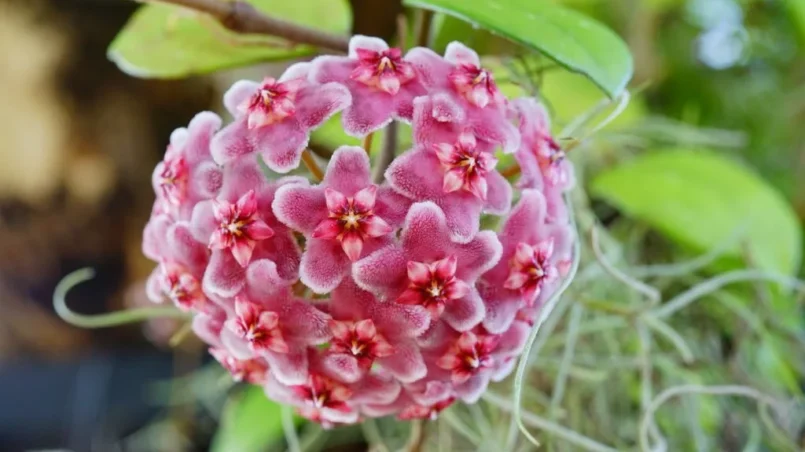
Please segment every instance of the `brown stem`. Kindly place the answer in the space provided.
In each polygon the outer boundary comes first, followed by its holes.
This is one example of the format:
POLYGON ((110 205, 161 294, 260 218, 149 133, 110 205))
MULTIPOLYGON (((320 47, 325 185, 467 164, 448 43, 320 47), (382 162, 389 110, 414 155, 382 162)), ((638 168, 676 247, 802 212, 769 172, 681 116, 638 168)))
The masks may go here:
POLYGON ((409 439, 404 450, 407 452, 422 452, 426 435, 425 434, 425 423, 422 419, 418 419, 411 422, 411 429, 409 439))
POLYGON ((519 174, 520 173, 520 169, 519 165, 513 165, 511 166, 506 168, 502 170, 501 170, 500 174, 505 178, 507 178, 515 176, 519 174))
POLYGON ((362 146, 364 150, 365 150, 367 154, 371 154, 371 150, 373 138, 374 136, 374 132, 371 132, 363 138, 362 146))
POLYGON ((402 14, 397 15, 397 36, 398 46, 401 50, 405 51, 408 45, 408 24, 406 15, 401 13, 402 14))
POLYGON ((430 36, 433 14, 431 10, 420 9, 416 25, 416 40, 415 45, 420 46, 429 46, 430 36))
POLYGON ((348 37, 324 32, 266 15, 247 2, 239 0, 235 1, 211 0, 147 0, 147 1, 171 4, 181 6, 209 14, 228 29, 238 33, 245 33, 269 35, 281 37, 293 42, 312 45, 338 51, 346 52, 348 48, 348 37))
POLYGON ((310 151, 306 149, 302 154, 302 160, 304 164, 307 168, 318 181, 322 180, 324 175, 322 171, 316 162, 313 156, 310 151))
POLYGON ((398 123, 393 121, 386 127, 384 136, 383 145, 377 160, 373 175, 374 182, 379 184, 383 181, 385 171, 394 159, 396 152, 398 132, 398 123))

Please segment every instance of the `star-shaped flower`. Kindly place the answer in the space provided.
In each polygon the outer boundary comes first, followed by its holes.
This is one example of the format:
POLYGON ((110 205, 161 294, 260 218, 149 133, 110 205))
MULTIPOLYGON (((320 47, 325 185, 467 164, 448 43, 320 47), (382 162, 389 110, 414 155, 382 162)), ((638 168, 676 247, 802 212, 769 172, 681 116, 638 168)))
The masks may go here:
POLYGON ((322 182, 314 187, 304 184, 289 185, 278 190, 272 207, 279 220, 289 227, 303 233, 307 239, 301 265, 301 280, 316 293, 327 293, 334 289, 349 272, 353 262, 389 242, 393 228, 401 224, 408 202, 388 187, 378 187, 371 182, 369 160, 365 151, 357 147, 343 146, 333 154, 322 182))
POLYGON ((413 110, 412 102, 415 97, 425 94, 425 90, 418 81, 412 65, 404 58, 399 48, 389 48, 385 42, 377 38, 356 35, 351 38, 348 57, 332 56, 321 56, 312 61, 311 78, 319 83, 336 82, 345 85, 352 94, 353 103, 344 111, 343 120, 344 130, 351 135, 361 137, 384 126, 394 119, 410 122, 413 110))
POLYGON ((435 303, 427 293, 420 299, 427 304, 440 303, 444 304, 444 312, 439 316, 459 331, 466 331, 480 322, 485 314, 484 306, 473 286, 479 275, 496 264, 500 255, 500 244, 492 231, 482 231, 465 244, 452 242, 443 211, 431 202, 416 203, 410 209, 398 243, 391 244, 358 261, 353 268, 353 278, 361 287, 390 300, 398 300, 402 294, 404 303, 417 300, 408 290, 427 279, 432 265, 435 270, 436 281, 443 285, 436 296, 441 298, 435 303), (461 298, 449 298, 457 293, 444 296, 443 290, 447 281, 458 286, 446 287, 448 292, 457 290, 461 298), (408 266, 414 266, 413 281, 408 266), (424 263, 428 265, 427 271, 420 265, 424 263))
POLYGON ((308 142, 311 129, 316 128, 331 116, 351 104, 351 96, 345 87, 336 83, 315 84, 308 81, 309 63, 299 63, 290 67, 278 80, 267 78, 261 83, 237 81, 224 96, 224 105, 235 118, 234 122, 223 129, 216 135, 211 144, 213 157, 220 165, 247 154, 260 153, 268 166, 276 172, 285 173, 299 166, 301 155, 308 142))

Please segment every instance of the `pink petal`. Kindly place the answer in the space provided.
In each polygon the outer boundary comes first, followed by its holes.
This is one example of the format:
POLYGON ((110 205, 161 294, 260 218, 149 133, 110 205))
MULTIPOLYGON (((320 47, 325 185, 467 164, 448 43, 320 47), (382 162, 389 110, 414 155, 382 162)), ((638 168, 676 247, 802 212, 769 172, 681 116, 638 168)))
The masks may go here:
POLYGON ((419 78, 426 87, 431 88, 445 88, 447 85, 447 79, 448 75, 452 69, 452 64, 446 61, 439 55, 427 48, 421 47, 416 47, 408 52, 405 57, 405 60, 411 62, 419 78))
POLYGON ((396 291, 407 283, 406 269, 407 261, 403 251, 395 246, 390 246, 372 253, 353 264, 352 271, 353 278, 358 285, 365 290, 376 293, 388 293, 396 291))
POLYGON ((478 325, 484 319, 486 312, 483 302, 476 290, 472 289, 464 297, 453 300, 447 304, 441 318, 445 320, 451 327, 460 332, 468 331, 478 325))
POLYGON ((433 199, 442 196, 444 192, 441 176, 442 170, 440 162, 434 154, 425 149, 416 148, 396 158, 386 171, 385 176, 391 187, 401 194, 415 200, 433 199))
POLYGON ((351 355, 341 353, 335 354, 329 353, 321 359, 320 365, 324 373, 329 377, 347 383, 354 383, 360 380, 363 376, 363 372, 356 358, 351 355))
POLYGON ((284 301, 278 308, 282 321, 283 328, 286 334, 296 342, 300 342, 310 346, 323 344, 330 340, 332 336, 329 326, 330 316, 318 309, 308 300, 297 299, 292 301, 284 301))
POLYGON ((250 261, 255 245, 254 241, 246 239, 237 239, 231 249, 231 252, 235 259, 241 267, 246 267, 250 261))
POLYGON ((414 343, 408 342, 395 344, 393 355, 377 359, 376 361, 380 366, 391 374, 402 383, 410 383, 424 378, 427 374, 427 368, 418 347, 414 343))
POLYGON ((436 362, 436 365, 441 368, 447 370, 451 370, 460 366, 461 364, 461 359, 455 354, 450 352, 440 357, 436 362))
POLYGON ((214 251, 211 256, 209 264, 205 272, 203 280, 203 288, 205 292, 209 292, 222 297, 232 297, 242 290, 245 284, 245 270, 234 258, 228 250, 214 251))
POLYGON ((261 326, 268 329, 272 329, 276 328, 279 322, 279 318, 276 312, 269 311, 265 311, 260 314, 259 322, 261 326))
POLYGON ((445 60, 451 63, 463 65, 468 65, 476 67, 480 67, 480 60, 477 53, 460 42, 455 41, 448 44, 445 51, 445 60))
POLYGON ((260 220, 256 220, 244 227, 244 231, 248 236, 257 241, 267 239, 274 236, 274 232, 264 221, 260 220))
POLYGON ((352 72, 357 65, 353 59, 339 56, 331 56, 327 55, 315 58, 311 62, 311 66, 310 79, 315 82, 320 83, 335 82, 339 82, 343 83, 349 80, 352 72))
POLYGON ((454 387, 456 395, 466 403, 473 404, 477 402, 487 387, 489 379, 489 374, 486 372, 480 372, 470 376, 466 376, 470 378, 462 378, 460 382, 454 379, 455 385, 454 387))
POLYGON ((375 215, 365 220, 363 224, 363 231, 367 236, 372 237, 380 237, 385 235, 389 233, 393 230, 383 219, 375 215))
POLYGON ((455 256, 452 255, 447 258, 439 260, 434 263, 435 267, 435 276, 441 279, 447 279, 455 275, 457 267, 457 260, 455 256))
POLYGON ((351 262, 355 262, 360 258, 363 247, 363 239, 359 235, 352 233, 348 233, 343 236, 341 243, 343 250, 351 262))
POLYGON ((517 290, 521 288, 525 285, 529 278, 529 277, 526 273, 518 271, 513 271, 509 276, 504 283, 504 288, 512 290, 517 290))
POLYGON ((366 52, 373 53, 377 53, 389 49, 388 45, 386 42, 379 38, 361 35, 354 35, 350 38, 348 55, 352 58, 359 58, 361 54, 366 52))
POLYGON ((487 200, 487 195, 488 187, 486 179, 482 177, 472 177, 469 182, 469 191, 478 198, 485 201, 487 200))
POLYGON ((373 339, 376 335, 377 331, 374 324, 371 319, 366 319, 356 323, 355 330, 357 335, 360 340, 368 341, 373 339))
POLYGON ((287 385, 301 385, 306 383, 308 378, 308 369, 307 350, 303 349, 300 350, 290 349, 288 353, 277 353, 269 352, 265 354, 271 373, 280 383, 287 385))
POLYGON ((412 283, 420 285, 424 285, 430 283, 431 279, 430 267, 426 264, 421 262, 409 261, 407 264, 407 272, 408 278, 412 283))
POLYGON ((223 100, 224 105, 231 115, 238 118, 241 115, 240 106, 244 104, 257 90, 259 88, 259 84, 255 82, 247 80, 239 80, 230 87, 224 95, 223 100))
POLYGON ((379 78, 379 85, 380 89, 391 95, 396 95, 400 89, 400 80, 396 74, 383 73, 379 78))
POLYGON ((461 280, 457 279, 448 287, 446 292, 446 296, 451 299, 456 299, 461 298, 465 296, 470 293, 471 288, 468 284, 461 280))
POLYGON ((212 140, 210 145, 211 149, 211 153, 215 161, 220 165, 227 163, 241 156, 251 154, 258 151, 252 141, 251 132, 248 128, 246 118, 233 122, 219 131, 212 140))
POLYGON ((340 234, 341 230, 341 226, 337 220, 328 218, 321 222, 312 233, 312 237, 318 239, 329 240, 333 239, 340 234))
POLYGON ((504 215, 510 210, 512 199, 512 190, 511 185, 498 171, 492 171, 486 174, 485 182, 487 186, 485 198, 486 202, 484 207, 486 212, 497 215, 504 215))
POLYGON ((395 106, 394 96, 382 91, 364 86, 353 86, 354 95, 352 99, 352 104, 343 112, 342 121, 344 130, 349 136, 362 137, 385 126, 392 120, 395 106))
POLYGON ((321 85, 311 85, 304 88, 297 93, 296 104, 296 116, 303 128, 310 129, 318 127, 328 119, 338 112, 348 107, 352 102, 352 97, 347 88, 338 83, 328 83, 321 85))
POLYGON ((302 257, 300 269, 301 281, 316 293, 324 294, 333 290, 350 271, 350 261, 338 242, 315 239, 310 239, 307 243, 307 248, 302 257))
POLYGON ((461 334, 456 342, 456 345, 459 350, 465 353, 473 353, 475 349, 475 345, 477 344, 478 340, 477 336, 471 332, 465 332, 461 334))
POLYGON ((327 208, 322 190, 318 187, 311 187, 304 184, 291 184, 280 187, 277 191, 272 206, 273 211, 279 221, 292 228, 300 231, 307 235, 312 233, 315 229, 326 217, 327 208))
POLYGON ((425 298, 419 290, 412 288, 407 289, 395 299, 396 303, 399 303, 407 305, 420 305, 425 302, 425 298))
POLYGON ((322 185, 329 187, 346 195, 350 196, 371 184, 370 177, 370 164, 368 156, 362 148, 354 146, 342 146, 335 151, 328 165, 322 185))
POLYGON ((328 210, 332 212, 336 212, 346 207, 347 205, 347 199, 345 195, 338 191, 328 187, 324 190, 324 194, 327 207, 328 210))
POLYGON ((453 192, 461 189, 464 184, 464 173, 462 169, 458 168, 454 168, 445 172, 443 179, 443 189, 445 193, 453 192))
POLYGON ((506 331, 515 319, 518 310, 522 308, 524 304, 522 297, 518 293, 506 290, 496 285, 479 284, 479 290, 486 308, 486 315, 483 321, 483 325, 486 330, 492 334, 500 334, 506 331))
POLYGON ((256 129, 248 139, 254 150, 259 150, 267 166, 274 171, 280 173, 286 173, 299 166, 302 152, 308 144, 309 132, 293 117, 273 124, 256 129))
POLYGON ((458 143, 466 150, 472 150, 476 148, 477 142, 474 135, 466 132, 462 132, 458 137, 458 143))
POLYGON ((373 184, 358 191, 354 196, 354 200, 357 207, 368 210, 372 209, 375 205, 377 192, 377 186, 373 184))

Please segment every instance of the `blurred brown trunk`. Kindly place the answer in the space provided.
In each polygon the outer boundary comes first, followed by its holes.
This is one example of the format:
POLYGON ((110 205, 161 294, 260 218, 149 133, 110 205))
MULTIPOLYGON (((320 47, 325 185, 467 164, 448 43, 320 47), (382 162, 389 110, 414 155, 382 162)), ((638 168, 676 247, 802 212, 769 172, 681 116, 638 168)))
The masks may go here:
POLYGON ((353 12, 353 34, 361 34, 371 36, 376 36, 388 41, 395 35, 396 29, 396 17, 403 12, 402 0, 350 0, 353 12))

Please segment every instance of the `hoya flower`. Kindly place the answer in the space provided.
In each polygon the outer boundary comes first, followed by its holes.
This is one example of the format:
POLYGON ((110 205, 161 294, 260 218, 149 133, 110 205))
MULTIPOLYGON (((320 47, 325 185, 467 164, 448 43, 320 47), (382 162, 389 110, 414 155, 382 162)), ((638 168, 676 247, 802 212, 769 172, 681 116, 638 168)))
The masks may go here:
POLYGON ((364 418, 395 415, 402 419, 433 419, 454 402, 476 403, 491 381, 501 381, 512 372, 546 299, 554 294, 570 265, 572 237, 563 194, 572 184, 572 166, 551 137, 547 114, 535 99, 506 100, 473 50, 452 42, 443 57, 420 47, 405 54, 378 39, 359 36, 352 39, 348 56, 324 56, 290 67, 280 78, 266 77, 261 83, 237 81, 226 94, 223 102, 235 119, 221 130, 221 118, 206 111, 173 133, 163 160, 151 177, 156 199, 143 235, 143 253, 158 264, 146 284, 146 294, 155 302, 169 302, 193 316, 191 328, 234 380, 262 386, 270 399, 295 407, 300 415, 328 427, 359 422, 364 418), (343 145, 329 157, 324 177, 317 183, 300 174, 268 179, 260 167, 261 159, 275 172, 285 173, 297 168, 311 131, 342 109, 345 132, 361 137, 394 121, 412 123, 412 146, 387 163, 386 152, 371 161, 365 149, 343 145), (521 178, 515 188, 500 174, 496 152, 513 152, 521 178))
POLYGON ((211 236, 209 246, 212 249, 230 250, 236 261, 243 267, 247 266, 251 258, 255 245, 259 241, 267 239, 273 236, 274 232, 259 216, 257 212, 257 202, 254 191, 250 190, 234 203, 230 203, 224 200, 213 200, 213 214, 219 226, 211 236))
POLYGON ((178 264, 166 262, 160 265, 155 272, 155 281, 151 284, 156 284, 155 289, 150 290, 152 300, 158 301, 162 294, 165 296, 181 309, 187 311, 195 310, 200 311, 204 310, 207 300, 201 289, 200 281, 186 268, 178 264), (155 297, 154 293, 158 293, 155 297))
POLYGON ((550 294, 559 280, 558 276, 570 260, 572 237, 567 225, 546 223, 546 202, 544 197, 538 190, 523 190, 520 200, 504 223, 498 235, 502 244, 502 254, 501 259, 494 268, 482 276, 478 286, 488 311, 483 323, 487 331, 496 334, 505 331, 513 322, 518 311, 523 308, 540 304, 546 293, 550 294))
POLYGON ((247 341, 251 349, 256 352, 267 349, 279 353, 287 353, 289 348, 279 327, 279 316, 276 312, 268 310, 256 304, 243 300, 235 300, 235 316, 227 322, 227 327, 233 331, 241 338, 247 341))
POLYGON ((557 188, 561 191, 569 189, 574 182, 572 168, 563 151, 551 134, 549 117, 543 105, 531 98, 521 98, 513 101, 512 106, 518 120, 521 139, 520 147, 515 155, 521 167, 521 185, 527 188, 542 188, 543 184, 557 188))
POLYGON ((212 153, 217 163, 224 164, 238 157, 259 152, 267 165, 276 172, 285 173, 299 166, 301 155, 308 142, 311 129, 318 127, 331 116, 351 104, 351 96, 345 87, 337 83, 315 84, 308 81, 309 63, 299 63, 289 68, 279 79, 267 78, 260 83, 248 81, 237 81, 224 95, 224 104, 235 120, 214 137, 211 144, 212 153))
POLYGON ((210 141, 221 126, 221 118, 210 112, 203 112, 196 115, 190 122, 187 128, 179 128, 173 132, 163 161, 156 166, 152 176, 152 183, 158 200, 165 206, 164 213, 171 215, 176 220, 187 220, 194 204, 199 201, 215 195, 221 184, 221 170, 212 160, 210 152, 210 141))
POLYGON ((451 371, 451 378, 454 383, 460 384, 465 382, 476 373, 483 369, 491 367, 493 363, 492 352, 497 344, 498 339, 496 336, 488 335, 480 337, 469 331, 461 334, 445 353, 437 362, 438 367, 451 371))
POLYGON ((358 321, 330 321, 330 327, 333 333, 333 338, 331 342, 330 351, 334 353, 345 353, 355 357, 359 366, 368 369, 375 359, 389 356, 394 354, 394 349, 377 329, 371 318, 358 321))
POLYGON ((366 152, 362 148, 345 146, 340 148, 333 154, 322 182, 314 187, 304 184, 289 185, 278 190, 273 206, 277 218, 286 225, 305 234, 307 241, 301 264, 301 281, 318 293, 326 293, 334 289, 350 271, 353 262, 388 243, 392 230, 401 223, 407 203, 391 189, 374 185, 370 179, 370 163, 366 152))
POLYGON ((488 184, 486 178, 488 173, 493 170, 498 161, 490 152, 485 152, 478 147, 474 135, 467 133, 461 133, 455 144, 445 143, 437 143, 432 146, 444 170, 443 190, 448 193, 461 189, 470 192, 483 201, 487 200, 488 184))
POLYGON ((276 219, 271 207, 277 189, 285 185, 304 183, 304 179, 296 177, 284 177, 274 181, 266 180, 253 156, 236 160, 226 165, 223 170, 222 185, 216 198, 200 202, 194 207, 190 224, 193 237, 210 248, 211 252, 202 283, 205 292, 221 297, 234 297, 246 290, 250 296, 262 296, 293 284, 298 278, 300 251, 291 231, 276 219))
POLYGON ((411 63, 406 60, 399 48, 391 48, 381 39, 357 35, 351 38, 348 57, 330 56, 322 56, 313 60, 310 78, 319 83, 337 82, 347 87, 352 95, 352 104, 343 112, 343 129, 350 135, 361 137, 384 126, 394 119, 410 122, 413 114, 413 98, 427 93, 419 82, 411 63))
POLYGON ((436 143, 430 147, 412 149, 399 157, 391 164, 386 172, 386 177, 391 187, 404 196, 415 201, 431 201, 438 205, 443 211, 453 239, 462 242, 467 242, 478 232, 480 216, 483 212, 500 215, 507 212, 511 203, 512 193, 511 186, 500 173, 494 170, 495 157, 478 147, 473 136, 464 132, 447 142, 436 143))
MULTIPOLYGON (((453 110, 460 109, 463 113, 462 117, 458 118, 463 127, 468 128, 480 139, 502 147, 505 152, 512 153, 516 151, 520 143, 519 133, 507 118, 507 101, 498 88, 491 73, 483 68, 476 52, 457 42, 451 42, 446 49, 444 59, 428 48, 416 48, 411 50, 407 57, 413 64, 422 83, 429 91, 430 96, 441 97, 438 105, 443 109, 453 110)), ((445 122, 445 115, 433 114, 429 116, 432 122, 445 122)), ((429 129, 439 125, 430 123, 420 132, 420 136, 427 136, 429 129)))
POLYGON ((389 302, 381 302, 372 294, 359 288, 350 278, 333 291, 330 303, 330 313, 335 321, 351 328, 346 332, 342 326, 340 331, 333 331, 333 340, 329 353, 345 355, 347 359, 332 362, 337 364, 337 372, 341 375, 360 375, 370 366, 374 364, 388 372, 401 382, 410 383, 424 377, 427 371, 423 358, 414 339, 425 331, 430 323, 430 317, 426 310, 421 307, 389 302), (357 324, 367 326, 371 325, 369 331, 357 332, 357 324), (357 347, 353 349, 353 341, 357 347))
POLYGON ((236 358, 242 360, 261 358, 266 361, 273 377, 284 384, 292 385, 305 383, 309 375, 309 359, 307 347, 322 345, 331 339, 331 332, 329 326, 330 317, 319 309, 309 300, 296 297, 288 292, 261 300, 250 300, 242 298, 235 301, 234 309, 228 313, 226 323, 220 334, 222 345, 236 358))
POLYGON ((424 419, 433 421, 437 419, 440 412, 453 404, 456 399, 455 397, 451 396, 430 405, 423 406, 416 403, 409 405, 400 412, 399 419, 403 420, 424 419))
POLYGON ((232 375, 234 381, 241 382, 241 381, 259 385, 265 383, 267 379, 268 369, 267 365, 263 359, 251 359, 241 360, 234 357, 226 350, 222 348, 211 347, 209 350, 210 354, 232 375))
POLYGON ((357 262, 353 268, 353 278, 362 288, 386 298, 404 304, 420 304, 438 317, 442 318, 456 330, 465 331, 476 325, 485 317, 485 307, 473 286, 479 275, 498 262, 500 254, 500 242, 491 231, 481 231, 469 242, 463 244, 452 242, 443 211, 432 202, 416 203, 411 207, 401 234, 400 243, 393 243, 357 262), (421 290, 429 287, 434 290, 421 290))

